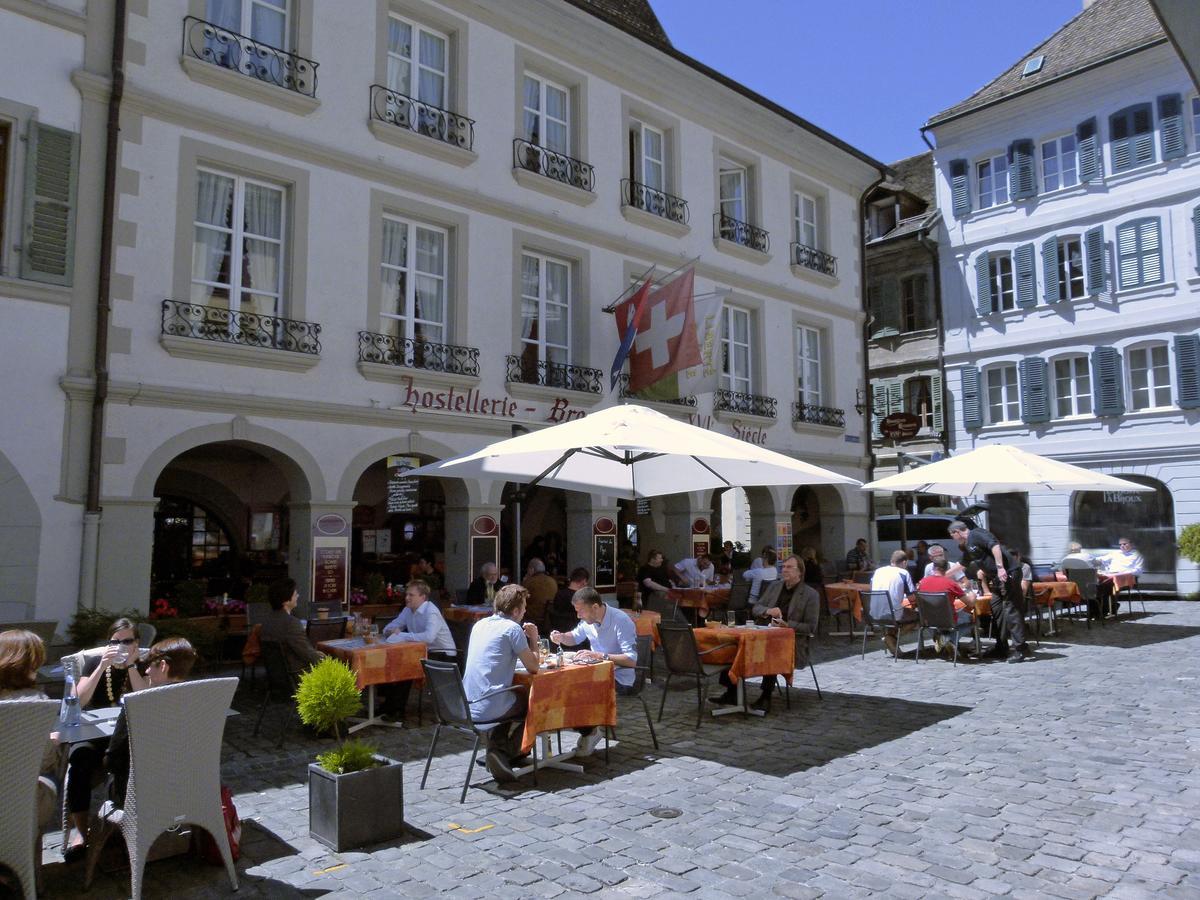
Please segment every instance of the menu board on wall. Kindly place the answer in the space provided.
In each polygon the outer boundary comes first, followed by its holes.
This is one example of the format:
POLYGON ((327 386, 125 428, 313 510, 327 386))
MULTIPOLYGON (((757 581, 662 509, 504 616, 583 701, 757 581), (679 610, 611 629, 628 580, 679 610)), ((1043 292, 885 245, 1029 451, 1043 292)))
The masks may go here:
POLYGON ((599 588, 610 588, 616 585, 616 536, 611 534, 594 535, 594 587, 599 588))
POLYGON ((347 579, 347 554, 344 539, 333 539, 341 542, 337 545, 329 546, 315 545, 313 552, 313 600, 318 603, 330 602, 345 603, 345 586, 347 579))
POLYGON ((407 477, 407 473, 421 464, 416 457, 400 456, 388 456, 387 461, 387 475, 386 510, 387 514, 402 513, 412 514, 419 512, 419 487, 417 479, 407 477))

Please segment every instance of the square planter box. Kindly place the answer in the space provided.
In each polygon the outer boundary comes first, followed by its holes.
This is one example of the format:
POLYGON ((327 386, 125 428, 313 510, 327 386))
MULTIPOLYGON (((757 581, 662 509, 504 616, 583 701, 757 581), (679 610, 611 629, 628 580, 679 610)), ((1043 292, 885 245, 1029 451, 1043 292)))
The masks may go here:
POLYGON ((343 775, 329 773, 313 762, 309 766, 309 782, 310 836, 335 851, 344 851, 393 839, 404 834, 402 764, 386 757, 375 756, 383 764, 375 768, 343 775))

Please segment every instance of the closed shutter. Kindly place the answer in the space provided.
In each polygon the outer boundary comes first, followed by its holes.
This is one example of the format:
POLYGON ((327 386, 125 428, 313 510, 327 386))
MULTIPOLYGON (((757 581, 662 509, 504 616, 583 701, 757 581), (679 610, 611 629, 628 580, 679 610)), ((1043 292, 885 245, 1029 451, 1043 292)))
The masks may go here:
POLYGON ((1096 295, 1102 293, 1105 287, 1105 270, 1103 228, 1098 226, 1087 231, 1084 237, 1084 245, 1086 288, 1090 295, 1096 295))
POLYGON ((1131 115, 1127 109, 1110 116, 1109 130, 1113 172, 1120 172, 1133 166, 1133 151, 1130 122, 1131 115))
POLYGON ((1048 422, 1050 418, 1050 407, 1048 387, 1048 365, 1045 359, 1037 357, 1029 357, 1020 360, 1019 367, 1021 399, 1021 415, 1024 422, 1032 424, 1048 422))
POLYGON ((1022 308, 1033 308, 1037 305, 1034 245, 1031 243, 1019 246, 1014 251, 1014 257, 1016 284, 1016 301, 1018 306, 1022 308))
POLYGON ((1110 116, 1110 145, 1115 173, 1153 162, 1155 157, 1154 150, 1152 109, 1150 104, 1144 103, 1120 111, 1110 116))
POLYGON ((941 434, 945 429, 943 382, 942 374, 939 370, 930 376, 931 380, 932 426, 934 433, 941 434))
POLYGON ((1141 284, 1153 284, 1161 281, 1163 277, 1162 252, 1160 233, 1160 221, 1156 218, 1143 220, 1137 223, 1138 239, 1138 251, 1141 264, 1141 284))
POLYGON ((991 288, 991 281, 989 261, 989 254, 981 253, 976 257, 975 264, 977 293, 976 306, 978 315, 987 317, 992 311, 991 288))
POLYGON ((30 125, 26 157, 24 227, 21 258, 21 278, 67 286, 72 283, 77 182, 78 134, 38 123, 30 125))
POLYGON ((1175 335, 1174 346, 1176 360, 1176 385, 1177 405, 1183 409, 1191 409, 1200 408, 1200 335, 1175 335))
POLYGON ((1126 288, 1137 286, 1140 282, 1137 231, 1137 223, 1128 223, 1117 228, 1117 265, 1120 288, 1126 288))
POLYGON ((1094 411, 1097 416, 1117 416, 1125 413, 1121 354, 1113 347, 1098 347, 1092 352, 1091 359, 1094 400, 1094 411))
POLYGON ((1051 237, 1044 241, 1041 246, 1044 291, 1043 295, 1046 302, 1051 303, 1056 303, 1062 300, 1061 286, 1059 278, 1059 246, 1057 237, 1051 237))
POLYGON ((1182 100, 1179 94, 1162 95, 1157 98, 1162 159, 1167 160, 1186 155, 1182 110, 1182 100))
POLYGON ((1160 222, 1156 217, 1123 224, 1117 231, 1117 245, 1119 282, 1121 289, 1160 282, 1163 276, 1160 222))
POLYGON ((1103 161, 1097 134, 1097 122, 1094 117, 1079 124, 1076 128, 1076 133, 1078 156, 1078 169, 1080 181, 1085 183, 1100 180, 1103 176, 1103 161))
POLYGON ((887 385, 888 405, 888 414, 895 413, 905 412, 904 405, 904 382, 903 378, 896 378, 890 380, 887 385))
POLYGON ((959 159, 950 161, 949 165, 952 205, 955 216, 960 218, 971 211, 971 204, 969 178, 969 168, 966 160, 959 159))
POLYGON ((1142 165, 1154 162, 1155 158, 1152 107, 1148 103, 1135 108, 1132 115, 1133 123, 1132 139, 1135 165, 1142 165))
POLYGON ((872 435, 876 441, 881 440, 880 422, 888 413, 888 395, 886 379, 879 379, 871 382, 870 386, 872 401, 872 435))
POLYGON ((963 421, 964 428, 968 430, 979 430, 983 424, 983 410, 980 377, 980 371, 977 367, 967 366, 961 370, 963 421))
POLYGON ((1200 205, 1193 209, 1192 217, 1194 233, 1194 244, 1196 263, 1196 268, 1200 270, 1200 205))
POLYGON ((1012 142, 1008 148, 1010 195, 1015 200, 1037 196, 1037 181, 1034 168, 1034 145, 1032 140, 1024 139, 1012 142))
POLYGON ((898 281, 894 278, 885 278, 879 285, 878 319, 873 325, 874 330, 873 337, 884 337, 898 334, 901 330, 900 323, 900 307, 898 281))

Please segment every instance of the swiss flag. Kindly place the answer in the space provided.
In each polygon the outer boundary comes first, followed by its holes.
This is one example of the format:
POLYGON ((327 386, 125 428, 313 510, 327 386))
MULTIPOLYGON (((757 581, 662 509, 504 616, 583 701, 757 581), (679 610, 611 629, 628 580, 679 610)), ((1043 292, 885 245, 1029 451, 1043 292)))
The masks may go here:
POLYGON ((630 391, 635 393, 682 369, 703 364, 694 315, 694 268, 690 267, 674 279, 661 287, 644 300, 639 317, 635 316, 636 308, 632 298, 617 306, 615 311, 619 332, 624 340, 631 325, 637 329, 630 355, 630 391))

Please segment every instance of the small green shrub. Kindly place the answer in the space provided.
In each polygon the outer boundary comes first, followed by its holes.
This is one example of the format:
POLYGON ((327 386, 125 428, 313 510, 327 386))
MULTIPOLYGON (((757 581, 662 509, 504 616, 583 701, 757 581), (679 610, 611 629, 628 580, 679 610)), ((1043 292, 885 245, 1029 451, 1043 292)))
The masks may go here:
POLYGON ((73 645, 83 649, 97 647, 106 641, 110 636, 109 628, 114 621, 122 617, 127 618, 136 623, 144 620, 144 614, 130 609, 115 612, 104 609, 95 609, 79 608, 66 629, 73 645))
POLYGON ((373 573, 367 577, 365 590, 367 597, 367 603, 373 605, 378 604, 382 604, 386 602, 386 583, 384 577, 378 573, 373 573))
POLYGON ((1180 555, 1194 563, 1200 563, 1200 523, 1193 523, 1184 528, 1181 533, 1178 543, 1180 555))
POLYGON ((317 755, 317 762, 325 770, 334 774, 347 774, 379 766, 379 761, 374 757, 378 751, 374 745, 357 740, 351 740, 333 749, 317 755))
POLYGON ((340 745, 342 739, 339 726, 361 708, 361 698, 354 674, 344 662, 331 658, 326 658, 317 663, 301 675, 295 698, 301 720, 307 725, 323 732, 332 731, 340 745))

